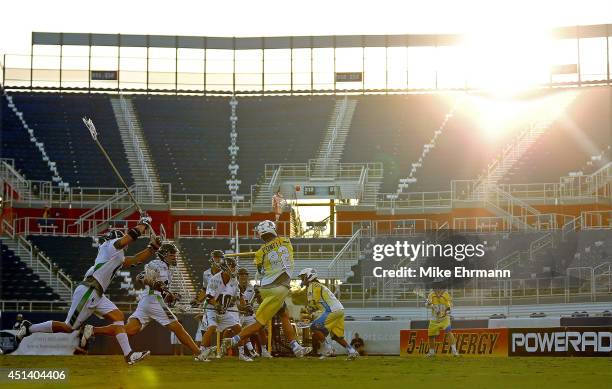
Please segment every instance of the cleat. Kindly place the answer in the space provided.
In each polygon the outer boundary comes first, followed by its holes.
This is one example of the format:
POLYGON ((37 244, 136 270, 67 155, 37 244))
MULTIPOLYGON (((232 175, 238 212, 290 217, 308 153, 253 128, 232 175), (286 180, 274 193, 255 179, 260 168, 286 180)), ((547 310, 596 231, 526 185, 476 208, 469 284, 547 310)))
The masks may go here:
POLYGON ((267 359, 273 358, 273 357, 270 352, 266 349, 262 349, 261 356, 263 358, 269 358, 267 359))
POLYGON ((298 349, 294 350, 294 354, 297 358, 301 358, 308 354, 312 351, 312 347, 304 347, 300 346, 298 349))
POLYGON ((202 351, 199 355, 193 357, 196 362, 209 362, 211 361, 207 358, 206 351, 202 351))
POLYGON ((206 360, 210 360, 208 359, 212 356, 216 349, 216 347, 203 347, 201 350, 201 354, 200 355, 206 360))
POLYGON ((324 344, 320 352, 320 356, 319 359, 325 359, 329 357, 333 356, 333 349, 329 346, 330 345, 324 344))
POLYGON ((432 351, 428 352, 425 356, 429 358, 430 358, 435 356, 435 352, 431 352, 432 351))
POLYGON ((89 325, 85 325, 82 336, 81 335, 80 346, 81 348, 85 348, 87 345, 88 340, 92 337, 94 331, 94 327, 93 326, 88 324, 89 325))
POLYGON ((21 342, 23 338, 28 336, 32 334, 31 333, 29 329, 32 324, 31 322, 27 320, 23 320, 20 326, 16 335, 15 335, 18 342, 21 342))
POLYGON ((239 360, 247 362, 253 362, 253 359, 248 356, 244 354, 239 354, 239 360))
POLYGON ((256 359, 254 358, 258 358, 261 356, 254 350, 250 351, 249 350, 250 356, 251 358, 256 359))
POLYGON ((125 355, 125 359, 128 364, 129 365, 133 365, 143 360, 150 355, 150 351, 137 352, 131 351, 126 357, 125 355))
POLYGON ((360 354, 356 351, 352 351, 354 352, 349 352, 348 355, 347 360, 354 360, 358 358, 359 358, 360 354))

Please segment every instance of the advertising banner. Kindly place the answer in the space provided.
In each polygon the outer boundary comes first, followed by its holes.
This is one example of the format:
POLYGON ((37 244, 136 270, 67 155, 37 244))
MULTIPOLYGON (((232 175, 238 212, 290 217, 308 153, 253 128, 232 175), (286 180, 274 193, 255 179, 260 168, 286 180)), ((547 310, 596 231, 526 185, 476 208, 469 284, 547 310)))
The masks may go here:
MULTIPOLYGON (((507 329, 495 329, 479 328, 477 329, 461 329, 453 330, 457 343, 457 349, 461 355, 470 356, 508 356, 507 329)), ((420 330, 404 330, 400 331, 400 356, 424 356, 429 350, 427 329, 420 330)), ((450 346, 442 334, 437 337, 435 342, 436 354, 442 355, 451 353, 450 346)))
POLYGON ((558 327, 556 328, 512 328, 508 329, 509 348, 508 353, 509 356, 559 356, 612 357, 612 327, 558 327))

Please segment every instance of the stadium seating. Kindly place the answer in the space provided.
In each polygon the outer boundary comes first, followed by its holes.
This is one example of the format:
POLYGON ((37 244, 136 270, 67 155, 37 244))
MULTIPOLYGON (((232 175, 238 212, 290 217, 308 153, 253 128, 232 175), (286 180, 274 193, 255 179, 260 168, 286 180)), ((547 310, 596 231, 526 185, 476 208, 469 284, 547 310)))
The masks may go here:
POLYGON ((612 108, 612 99, 610 88, 594 88, 581 91, 577 97, 567 109, 565 114, 550 127, 529 150, 526 154, 508 174, 503 181, 509 183, 526 183, 559 182, 559 177, 566 176, 571 172, 581 171, 585 174, 590 174, 612 160, 612 132, 610 120, 612 108), (587 164, 591 157, 603 152, 603 156, 600 160, 592 161, 592 164, 587 164))
POLYGON ((8 107, 6 99, 0 95, 1 105, 1 114, 2 122, 0 126, 1 131, 0 136, 1 143, 0 148, 0 157, 14 159, 16 169, 29 180, 51 181, 52 174, 37 147, 30 141, 30 137, 13 111, 8 107))
POLYGON ((210 268, 209 258, 212 251, 217 249, 226 251, 231 249, 231 243, 229 239, 222 239, 218 238, 210 239, 188 238, 179 239, 179 242, 185 262, 188 266, 191 273, 192 279, 197 286, 201 285, 202 281, 202 275, 204 271, 210 268))
POLYGON ((0 293, 0 299, 5 300, 14 300, 49 301, 60 300, 60 296, 58 295, 43 281, 12 251, 5 245, 1 243, 0 247, 2 259, 0 293))
MULTIPOLYGON (((197 193, 220 194, 229 192, 227 186, 229 157, 230 107, 228 98, 150 96, 144 97, 134 96, 133 100, 162 182, 171 182, 174 193, 197 193)), ((256 98, 239 98, 237 107, 238 125, 238 177, 242 182, 239 193, 250 193, 250 186, 257 183, 267 163, 304 163, 315 156, 334 106, 334 99, 330 97, 302 98, 274 97, 256 98)))
MULTIPOLYGON (((50 159, 56 162, 59 175, 73 187, 119 187, 118 182, 103 156, 97 148, 81 119, 85 116, 92 118, 99 132, 99 139, 122 175, 129 184, 133 183, 122 141, 108 96, 100 95, 33 93, 13 93, 13 100, 18 109, 23 112, 24 118, 32 129, 39 142, 43 142, 50 159)), ((18 167, 23 170, 28 177, 50 180, 51 174, 46 167, 47 175, 40 174, 38 165, 29 162, 18 167)), ((8 116, 8 120, 3 118, 2 134, 18 131, 26 132, 21 128, 13 129, 17 123, 8 116)), ((28 156, 34 160, 38 159, 39 151, 26 148, 28 156)), ((12 147, 6 147, 7 157, 16 153, 12 147)))
MULTIPOLYGON (((454 105, 455 97, 440 95, 405 95, 401 96, 360 96, 343 158, 343 162, 359 162, 370 161, 383 163, 384 177, 381 193, 395 192, 400 178, 408 177, 412 166, 421 156, 424 145, 430 142, 436 130, 440 128, 454 105)), ((417 182, 410 185, 409 191, 424 191, 449 190, 451 179, 473 179, 478 175, 478 171, 487 164, 499 149, 503 140, 499 139, 493 144, 482 144, 474 119, 458 109, 454 116, 449 119, 441 135, 437 138, 435 146, 427 156, 417 174, 417 182)))
MULTIPOLYGON (((42 251, 71 277, 73 281, 78 282, 83 279, 86 272, 93 264, 97 254, 97 250, 91 238, 64 237, 42 236, 29 236, 28 239, 38 248, 42 251)), ((126 282, 118 275, 114 279, 105 294, 112 300, 120 302, 134 301, 136 297, 128 295, 128 291, 120 285, 126 282)), ((126 255, 132 255, 144 249, 148 243, 148 240, 143 238, 132 244, 126 249, 126 255)), ((129 271, 132 282, 132 287, 137 274, 143 270, 143 266, 135 266, 128 269, 122 269, 122 271, 129 271)))

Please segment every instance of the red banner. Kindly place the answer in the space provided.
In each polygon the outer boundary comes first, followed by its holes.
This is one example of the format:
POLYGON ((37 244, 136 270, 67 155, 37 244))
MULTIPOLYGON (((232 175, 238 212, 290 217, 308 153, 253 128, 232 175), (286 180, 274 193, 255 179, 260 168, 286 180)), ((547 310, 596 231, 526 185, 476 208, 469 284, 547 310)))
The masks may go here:
MULTIPOLYGON (((508 329, 504 328, 497 328, 493 329, 457 329, 452 331, 456 339, 456 346, 459 353, 466 356, 508 356, 508 329)), ((400 330, 400 356, 421 356, 426 354, 429 349, 427 329, 420 330, 400 330)), ((451 355, 451 349, 449 343, 442 332, 435 340, 436 355, 451 355)))

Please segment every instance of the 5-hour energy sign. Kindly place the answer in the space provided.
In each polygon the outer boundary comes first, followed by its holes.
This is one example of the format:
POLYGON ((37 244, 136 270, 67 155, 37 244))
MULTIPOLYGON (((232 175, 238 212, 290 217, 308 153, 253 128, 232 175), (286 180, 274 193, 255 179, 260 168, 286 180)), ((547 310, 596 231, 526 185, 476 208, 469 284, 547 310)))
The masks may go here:
MULTIPOLYGON (((457 340, 457 349, 461 355, 470 356, 559 356, 612 357, 612 328, 606 327, 559 327, 557 328, 507 328, 485 329, 457 329, 453 331, 457 340)), ((427 330, 400 330, 400 356, 421 356, 426 354, 429 348, 428 343, 427 330)), ((450 347, 442 334, 436 338, 436 355, 450 354, 450 347)))
MULTIPOLYGON (((453 331, 457 341, 456 345, 458 350, 461 355, 472 356, 507 356, 508 345, 507 342, 507 329, 502 328, 498 329, 458 329, 453 331)), ((429 350, 427 330, 400 330, 400 356, 424 356, 429 350)), ((443 333, 436 338, 436 355, 451 354, 450 345, 445 341, 443 333)))

